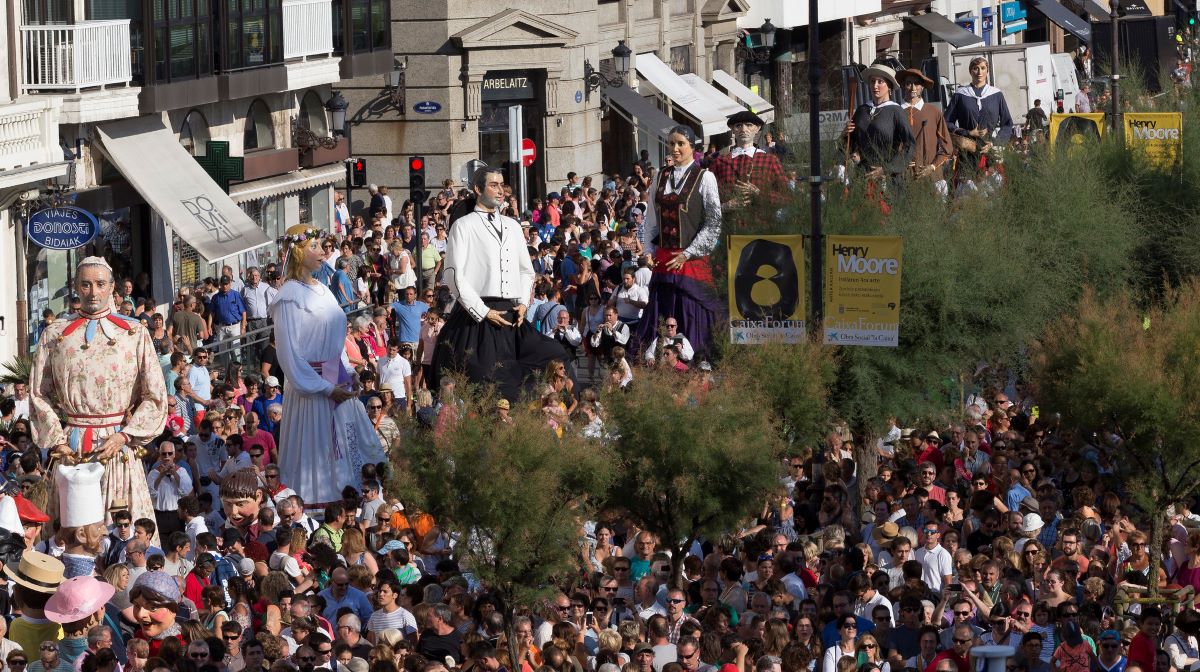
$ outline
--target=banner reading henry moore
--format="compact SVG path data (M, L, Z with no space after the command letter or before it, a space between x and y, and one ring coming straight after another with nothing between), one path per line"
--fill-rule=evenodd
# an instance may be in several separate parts
M729 303L731 341L736 344L754 344L768 342L798 343L805 338L804 263L803 235L734 235L729 237Z
M897 236L843 236L831 235L825 237L825 281L824 340L825 344L896 347L898 343L902 239Z
M1182 113L1171 113L1126 113L1122 116L1125 127L1125 143L1131 150L1143 153L1151 164L1160 169L1170 171L1181 165L1183 152L1182 127Z

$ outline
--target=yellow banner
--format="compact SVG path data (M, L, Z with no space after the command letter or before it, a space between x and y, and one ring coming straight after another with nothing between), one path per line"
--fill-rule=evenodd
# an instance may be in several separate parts
M1183 153L1183 126L1182 113L1123 113L1126 146L1134 151L1142 152L1151 164L1164 170L1172 170L1181 165Z
M894 347L898 345L902 248L902 238L897 236L830 236L825 236L824 274L825 278L824 342L828 344Z
M805 338L804 261L803 235L730 235L729 240L729 287L730 337L734 344L752 344L768 342L798 343Z
M1065 114L1055 113L1050 115L1049 139L1050 147L1054 150L1062 149L1068 151L1076 147L1089 143L1097 143L1105 136L1105 113L1075 113Z

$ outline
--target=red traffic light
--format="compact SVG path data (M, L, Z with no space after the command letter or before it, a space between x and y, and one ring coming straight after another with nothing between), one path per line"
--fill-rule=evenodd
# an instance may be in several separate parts
M362 159L358 159L355 163L354 169L362 171L365 167L365 163Z
M421 171L424 167L424 163L423 159L419 158L410 159L410 163L409 165L410 171Z

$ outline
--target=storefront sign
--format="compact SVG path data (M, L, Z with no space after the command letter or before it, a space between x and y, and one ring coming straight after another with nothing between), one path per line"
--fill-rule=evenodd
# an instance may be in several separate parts
M512 70L486 73L482 82L482 101L517 100L523 100L535 98L534 81L529 70Z
M30 240L43 248L57 250L66 250L78 248L92 241L97 234L99 227L96 217L88 211L72 206L58 206L37 211L31 216L27 225L27 233Z
M825 344L894 347L898 345L902 241L899 236L843 236L831 235L825 237L825 295L824 340Z
M1001 19L1004 23L1009 23L1027 19L1027 11L1019 1L1003 2L1000 9Z
M1165 170L1172 170L1182 165L1183 149L1182 113L1127 113L1123 114L1126 144L1131 150L1141 152L1152 166Z
M798 343L805 338L804 265L803 235L732 235L729 240L729 289L730 333L733 344L754 344L768 342Z
M845 126L849 116L845 108L836 110L820 111L818 115L820 138L824 140L831 140L839 138ZM808 138L809 122L809 111L803 110L789 116L789 127L794 128L797 141L805 142Z
M413 104L413 110L418 113L425 114L435 114L441 111L442 107L441 105L435 101L421 101Z

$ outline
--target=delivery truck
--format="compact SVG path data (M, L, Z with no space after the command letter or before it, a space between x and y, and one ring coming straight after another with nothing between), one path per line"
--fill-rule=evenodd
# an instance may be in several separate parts
M1047 115L1059 111L1058 103L1061 99L1063 112L1075 112L1075 96L1079 89L1076 70L1071 55L1052 53L1048 42L1015 45L1004 45L959 49L949 53L950 67L941 69L950 75L948 95L958 86L970 84L969 63L978 56L986 57L989 63L989 83L1001 90L1004 95L1016 128L1020 129L1024 125L1027 112L1033 107L1035 100L1041 100L1041 106Z

